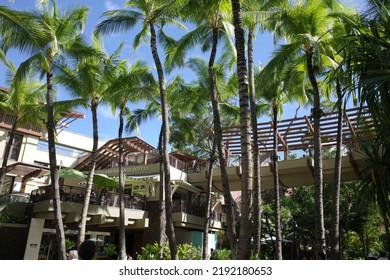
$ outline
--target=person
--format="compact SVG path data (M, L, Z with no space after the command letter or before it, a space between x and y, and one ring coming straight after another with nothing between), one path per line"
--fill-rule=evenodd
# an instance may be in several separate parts
M104 188L103 188L100 193L99 200L101 206L104 206L106 203L106 196L107 190Z
M97 200L96 193L93 191L92 190L90 197L90 204L97 204Z
M71 250L69 251L68 260L78 260L78 251L76 250Z
M79 259L84 260L91 260L95 258L96 248L96 244L94 241L90 240L86 240L80 244L78 252Z
M383 251L382 250L379 254L378 260L388 260L388 258L385 252Z
M217 260L218 259L216 249L215 251L212 247L210 250L210 260Z

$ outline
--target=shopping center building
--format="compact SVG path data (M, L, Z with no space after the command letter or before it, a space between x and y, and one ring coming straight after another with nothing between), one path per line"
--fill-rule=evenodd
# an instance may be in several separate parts
M23 222L6 222L0 225L0 247L3 247L0 259L55 259L56 249L55 220L50 190L48 144L45 133L37 127L19 127L12 147L8 162L6 179L2 192L3 200L0 204L0 211L6 211L22 218ZM154 215L159 215L157 208L160 187L159 158L157 149L138 137L128 137L123 140L125 159L125 220L127 252L134 258L144 245L153 241L157 232L150 221ZM173 208L172 214L178 243L190 243L201 246L203 233L208 172L206 160L178 152L172 152L170 156L170 167ZM313 159L309 156L289 160L290 151L310 148L310 141L302 140L305 135L309 135L312 128L307 118L281 121L278 137L283 160L279 161L279 173L281 186L288 188L313 184ZM104 181L94 183L88 212L87 227L87 238L92 238L103 245L107 243L118 244L119 220L119 197L116 185L106 185ZM92 142L91 138L67 131L68 125L77 125L77 119L84 116L77 112L70 112L63 120L58 128L56 148L58 168L70 168L87 173ZM60 179L61 191L61 207L67 239L75 240L84 196L85 180L69 177ZM228 169L229 183L231 191L239 191L241 187L241 168L238 160L233 164L233 158L239 159L240 154L239 141L239 130L236 126L224 129L224 139L226 154L229 164ZM118 139L113 139L105 142L99 141L95 173L117 181L119 152ZM213 173L212 217L209 234L209 248L215 248L217 241L216 233L223 228L225 220L223 212L222 180L220 170L216 167ZM272 165L270 161L271 126L268 122L268 127L259 125L262 160L261 175L262 190L273 188ZM355 152L348 152L342 158L342 181L358 180L363 163L363 157ZM12 122L12 116L0 112L0 151L2 155ZM357 130L357 118L351 110L349 122L346 126L345 143L352 144ZM334 171L334 159L324 159L323 164L324 182L332 182ZM325 129L323 145L333 145L330 134L335 130L329 127L329 134ZM299 138L300 143L294 143Z

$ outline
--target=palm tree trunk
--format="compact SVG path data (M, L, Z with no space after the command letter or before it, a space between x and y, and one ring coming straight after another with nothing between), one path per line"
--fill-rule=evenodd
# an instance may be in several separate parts
M308 74L313 91L313 106L312 115L314 122L314 135L313 139L314 145L314 177L315 199L315 238L316 242L315 247L315 251L317 254L321 252L326 255L325 231L324 224L323 194L323 171L321 142L320 127L320 119L322 115L322 112L320 104L320 95L316 78L315 77L312 61L313 57L313 49L311 46L306 52L306 61L308 72Z
M211 196L213 181L212 182L213 172L213 164L215 159L216 147L216 142L214 137L213 140L212 149L209 160L208 173L208 178L206 195L205 214L204 225L203 234L202 259L205 260L207 259L209 250L208 247L208 236L211 218L210 219L211 211Z
M52 88L53 78L53 74L50 68L46 75L47 77L47 93L46 97L47 105L47 125L49 156L50 173L51 181L51 191L55 216L56 226L56 231L58 246L58 258L62 260L66 260L66 256L65 237L64 227L62 218L60 196L59 185L59 181L56 158L55 137L55 127L53 107L53 97Z
M178 257L175 234L172 216L172 196L170 182L170 172L169 153L168 149L169 141L168 110L165 81L163 69L158 53L157 47L156 34L153 24L150 24L150 29L151 35L150 44L153 58L156 66L159 84L160 96L161 100L162 118L162 146L163 172L165 196L166 227L169 244L171 255L171 259L178 260Z
M273 167L274 189L274 208L275 230L275 238L276 236L275 245L276 260L283 260L282 249L282 236L281 232L280 211L279 181L278 158L278 147L277 132L278 134L277 126L278 116L277 118L278 110L278 106L276 101L274 99L273 104L273 162Z
M10 190L5 190L3 184L4 186L4 179L7 172L6 170L7 168L8 160L11 150L12 144L14 140L16 131L17 123L17 116L14 118L16 118L8 135L7 141L5 147L3 155L2 165L0 169L0 195L13 192L12 191L12 186Z
M120 212L119 219L119 259L123 260L127 260L126 245L125 221L125 219L124 191L125 185L124 171L123 169L124 165L123 142L122 136L123 134L124 118L124 113L125 103L122 103L120 108L119 117L118 141L119 147L119 204L120 202L119 209L119 214Z
M332 220L331 241L331 256L333 260L341 260L340 247L340 197L341 175L341 159L342 137L342 132L343 110L343 104L341 86L338 79L336 83L336 90L338 101L338 117L337 124L338 122L337 130L335 163L334 172L334 179L333 202Z
M84 193L84 198L81 215L81 219L78 228L78 248L81 243L85 240L86 226L90 197L92 189L94 172L95 170L97 154L98 142L98 132L97 109L97 105L95 101L91 100L91 108L93 128L93 145L89 162L89 170L87 180L87 184Z
M251 120L253 139L253 188L253 226L252 230L253 242L253 254L256 260L260 255L261 246L260 242L261 236L261 179L260 162L258 142L257 117L257 109L255 93L254 76L253 49L253 30L249 30L248 35L248 56L249 88L250 100Z
M240 0L232 0L233 20L235 32L237 55L237 70L239 86L240 121L241 145L242 166L241 189L241 209L240 230L237 259L249 259L250 253L252 204L252 188L253 184L252 179L252 161L251 130L251 126L249 102L248 84L247 75L247 65L245 55L245 44L244 31L242 28L240 9Z
M216 54L218 42L218 28L213 28L213 38L212 49L210 55L208 67L209 79L209 84L213 114L213 119L215 138L217 145L218 156L220 167L223 191L224 199L225 200L227 224L227 235L230 243L232 258L235 258L236 254L236 244L237 246L235 225L236 223L233 212L233 202L230 190L225 156L224 153L223 141L221 124L219 110L219 105L216 87L216 82L214 70L214 65Z

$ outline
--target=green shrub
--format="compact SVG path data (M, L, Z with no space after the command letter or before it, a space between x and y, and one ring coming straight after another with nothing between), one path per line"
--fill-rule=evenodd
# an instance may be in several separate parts
M144 248L143 246L141 253L137 255L137 260L171 260L169 246L170 245L166 244L162 246L156 243L151 244L147 244ZM178 255L180 260L201 260L201 252L200 247L196 247L191 244L185 243L177 246L178 251Z

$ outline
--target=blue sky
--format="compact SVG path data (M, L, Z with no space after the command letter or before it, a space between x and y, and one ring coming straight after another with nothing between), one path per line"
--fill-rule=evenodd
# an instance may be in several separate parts
M67 8L80 5L89 7L90 11L85 31L87 38L95 26L99 22L99 18L105 10L120 9L124 7L125 0L108 0L104 1L100 0L57 0L58 6ZM149 62L152 69L153 67L153 61L150 54L150 49L148 45L140 47L134 54L131 40L138 30L134 30L129 32L107 36L104 38L106 50L110 53L117 48L121 42L126 41L126 45L122 52L124 58L128 59L130 62L136 59L142 59ZM117 137L118 121L117 117L112 114L108 106L100 106L98 118L99 124L99 136L100 140L106 140ZM264 34L259 34L256 39L254 56L256 65L262 64L265 65L274 47L272 35L266 33ZM140 137L152 145L157 147L158 136L160 129L160 120L155 119L146 123L140 127ZM74 121L67 130L89 136L93 135L92 134L91 114L87 111L83 111L86 115L85 119ZM30 10L35 9L35 0L16 0L11 4L6 0L0 0L0 5L6 5L18 10ZM284 109L283 119L292 117L296 109L296 105L287 105ZM21 62L22 56L16 52L10 52L9 57L16 65ZM4 75L4 67L0 66L0 85L7 87ZM66 91L60 88L59 91L59 99L69 99ZM356 7L363 7L364 0L354 0L350 3ZM304 109L300 109L299 115L307 114ZM141 106L139 105L132 105L132 110ZM133 133L126 136L133 136L137 134ZM162 53L160 53L161 59L163 59ZM168 35L174 36L172 33Z

